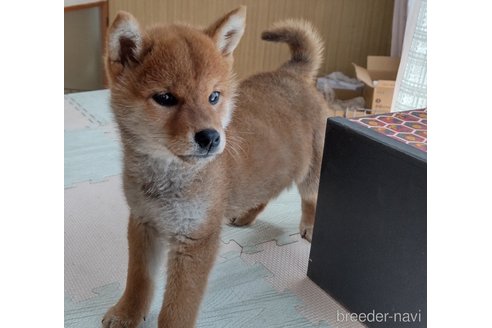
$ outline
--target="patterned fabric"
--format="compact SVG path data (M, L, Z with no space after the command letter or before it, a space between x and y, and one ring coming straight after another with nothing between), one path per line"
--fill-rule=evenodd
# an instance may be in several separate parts
M401 112L384 114L351 119L351 120L380 133L421 150L427 153L427 108L424 109Z
M393 101L392 112L403 111L427 107L427 9L426 11L427 4L426 0L417 1L413 4L412 13L409 14L401 63L400 70L395 91L395 96Z

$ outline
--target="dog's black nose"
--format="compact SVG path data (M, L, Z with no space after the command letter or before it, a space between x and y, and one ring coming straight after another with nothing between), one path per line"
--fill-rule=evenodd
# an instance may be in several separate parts
M213 129L206 129L196 133L194 138L197 143L202 149L207 149L205 150L211 151L219 145L220 141L220 136L219 132Z

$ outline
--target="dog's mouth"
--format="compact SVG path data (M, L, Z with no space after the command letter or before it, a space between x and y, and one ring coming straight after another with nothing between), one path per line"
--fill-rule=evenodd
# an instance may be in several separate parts
M183 155L177 156L181 159L186 162L192 162L201 160L210 159L216 156L219 153L213 152L215 153L197 154Z

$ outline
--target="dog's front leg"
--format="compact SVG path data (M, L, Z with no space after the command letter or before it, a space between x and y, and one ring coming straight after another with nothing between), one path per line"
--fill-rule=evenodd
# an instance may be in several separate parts
M111 308L104 317L102 323L104 328L129 328L138 327L145 318L149 310L152 298L154 286L154 276L159 266L162 253L162 244L156 231L143 222L138 218L130 217L128 228L129 258L128 270L126 288L123 295L116 305Z
M197 236L179 236L174 242L169 254L167 283L164 301L159 317L158 328L189 328L194 327L197 317L201 301L206 288L209 273L214 263L219 243L220 226L218 222L215 231Z

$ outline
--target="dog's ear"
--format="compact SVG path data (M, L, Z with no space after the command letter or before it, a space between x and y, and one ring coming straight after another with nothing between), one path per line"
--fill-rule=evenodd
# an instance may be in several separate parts
M120 11L108 30L106 50L106 61L108 74L111 79L126 66L132 65L139 62L139 58L142 52L143 42L143 38L142 31L137 20L130 14L126 12Z
M220 52L225 56L231 55L238 44L244 32L246 16L246 6L240 6L240 7L232 11L217 21L206 29L205 33L211 37L215 43Z

